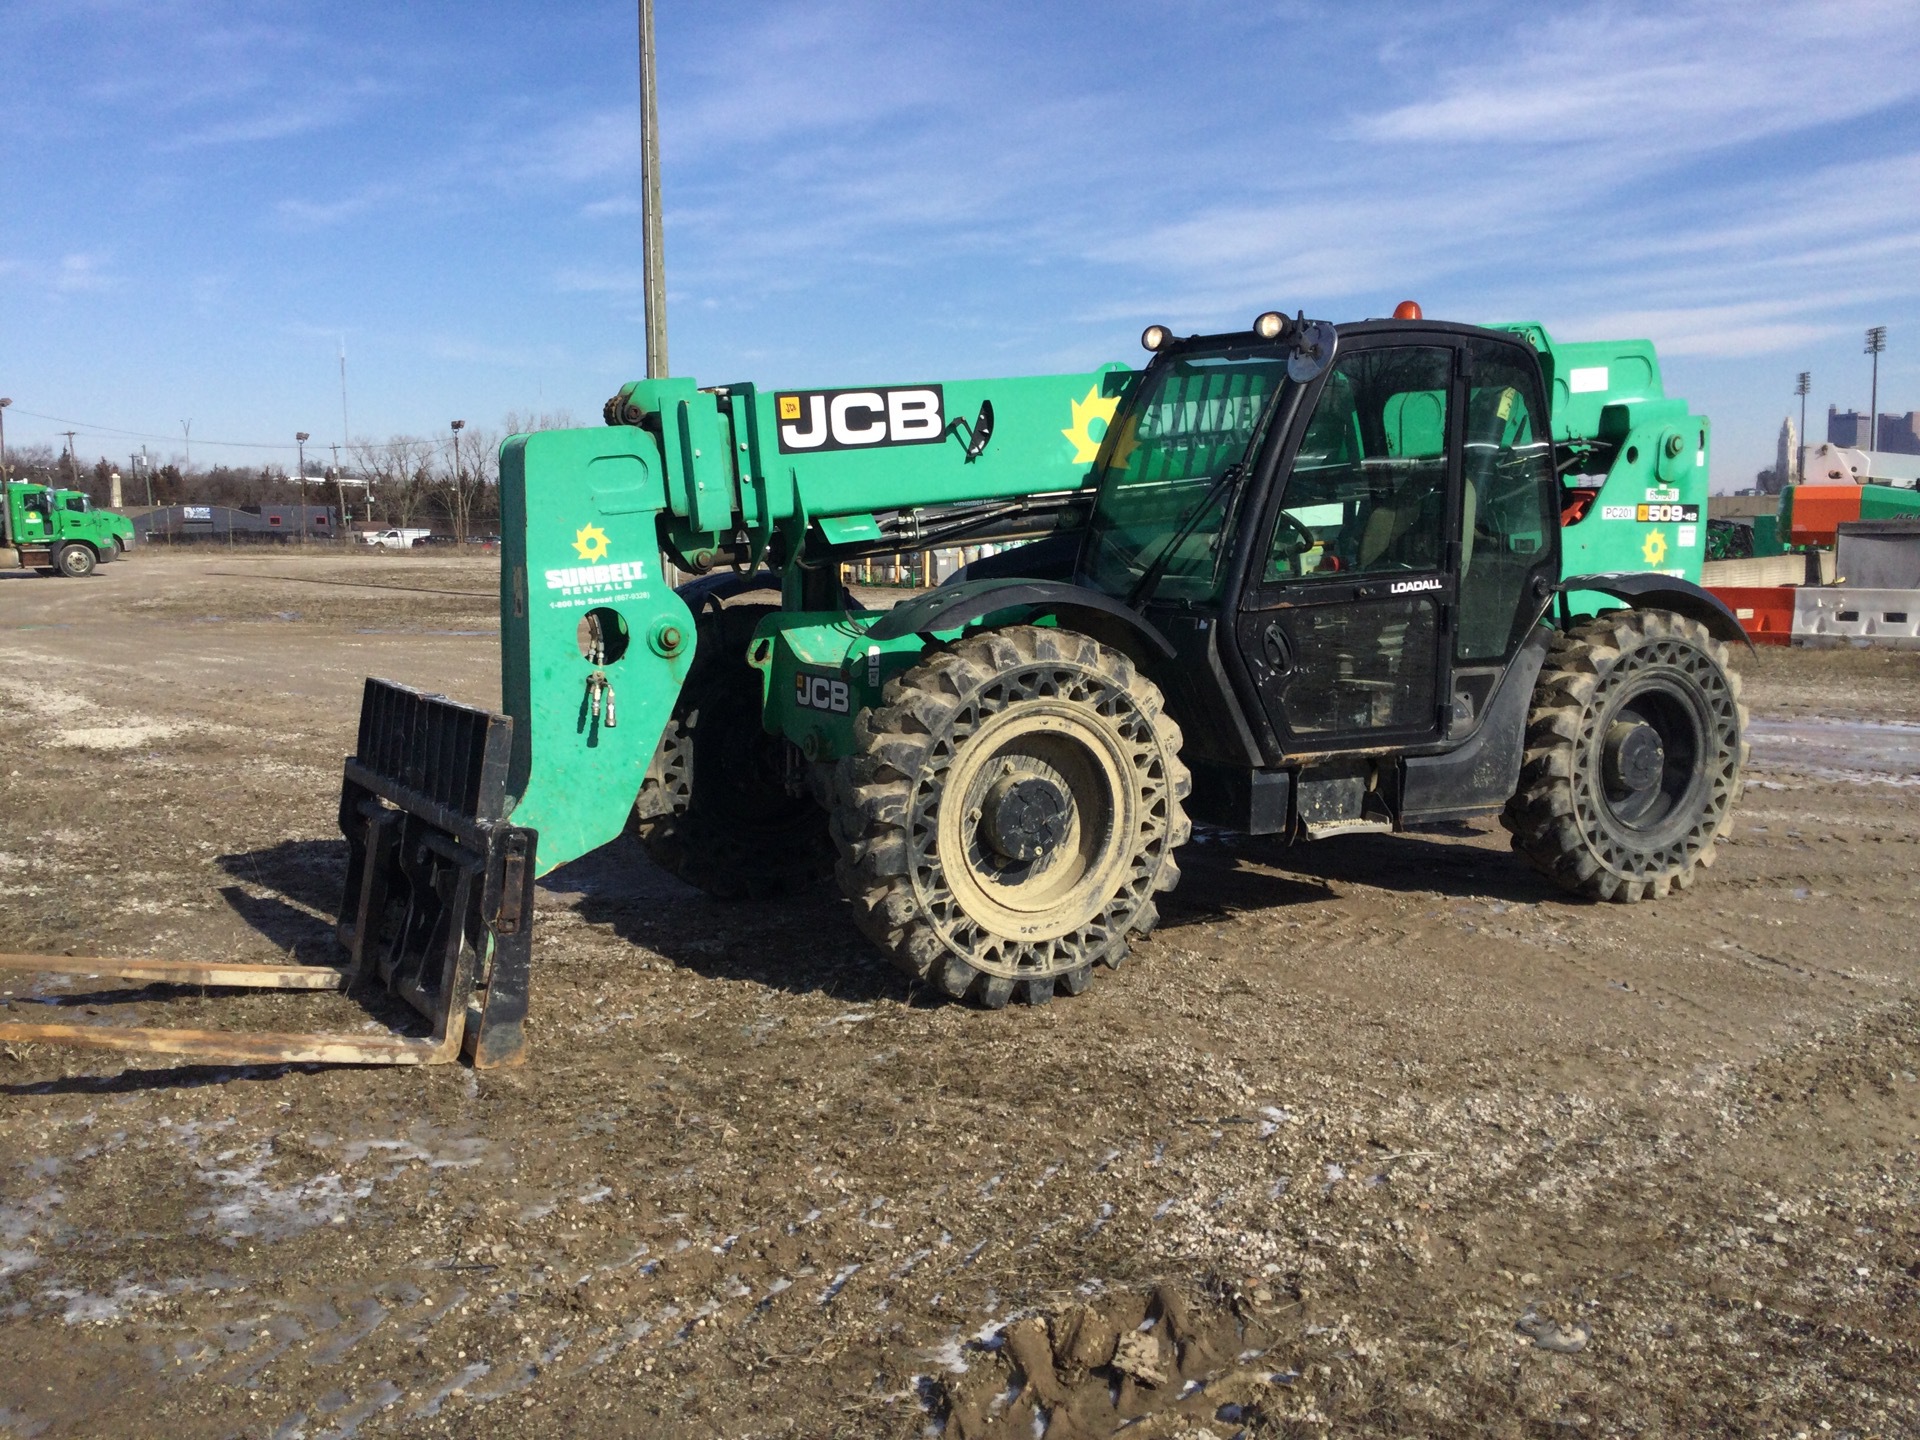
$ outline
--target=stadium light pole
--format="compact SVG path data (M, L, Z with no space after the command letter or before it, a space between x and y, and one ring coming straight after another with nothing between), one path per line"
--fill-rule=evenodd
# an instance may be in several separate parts
M306 513L304 461L304 444L310 437L309 432L297 432L296 436L299 458L298 462L299 470L298 480L300 500L301 539L303 545L308 541L308 518Z
M1806 408L1810 387L1811 374L1807 371L1798 372L1795 392L1800 400L1800 445L1802 452L1809 443L1806 431ZM1789 456L1789 469L1791 477L1797 480L1802 479L1800 455Z
M1870 451L1877 451L1877 380L1878 358L1885 348L1887 330L1885 326L1873 326L1866 331L1865 352L1872 357L1872 384L1870 394Z
M13 403L11 397L0 397L0 480L5 479L10 473L7 468L6 461L4 433L4 409L8 407Z

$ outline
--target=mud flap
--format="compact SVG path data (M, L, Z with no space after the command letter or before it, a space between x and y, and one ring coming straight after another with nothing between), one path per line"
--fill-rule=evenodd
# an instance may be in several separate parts
M157 983L286 990L378 988L418 1013L432 1029L427 1036L146 1029L107 1025L0 1025L0 1042L50 1043L176 1055L212 1063L435 1064L467 1056L477 1068L515 1064L524 1060L537 835L506 822L506 779L513 727L510 718L386 681L366 680L356 754L345 762L338 819L350 851L337 931L347 959L338 967L0 955L0 970L127 978Z

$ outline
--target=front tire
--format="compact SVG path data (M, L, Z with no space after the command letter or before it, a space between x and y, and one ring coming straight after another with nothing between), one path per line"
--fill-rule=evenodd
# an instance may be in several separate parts
M1180 874L1173 855L1192 829L1181 804L1192 784L1178 753L1182 738L1155 688L1122 653L1065 629L1017 626L964 638L888 684L884 705L855 720L855 753L838 766L833 826L840 853L837 875L862 931L908 974L954 999L969 998L996 1010L1016 998L1035 1004L1087 988L1095 965L1119 966L1131 938L1158 923L1154 895L1174 887Z
M1746 708L1740 701L1740 678L1726 667L1726 650L1696 621L1662 610L1609 611L1558 636L1536 684L1519 786L1501 818L1516 849L1563 889L1595 899L1629 903L1689 888L1698 869L1712 866L1718 840L1729 831L1748 753Z
M95 552L87 545L79 543L71 543L61 547L55 557L55 566L61 574L70 578L82 578L93 573L97 563Z

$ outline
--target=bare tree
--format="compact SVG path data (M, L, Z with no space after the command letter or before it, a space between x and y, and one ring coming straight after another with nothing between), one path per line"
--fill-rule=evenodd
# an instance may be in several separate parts
M502 425L505 435L525 434L546 430L579 428L578 422L569 410L562 408L557 410L539 412L511 410L503 417Z
M470 428L462 435L458 448L458 464L456 468L453 445L443 447L443 466L438 485L438 496L451 521L457 538L464 541L468 536L476 519L498 519L498 454L500 438L495 432Z
M388 523L405 528L424 512L434 497L435 482L433 444L417 437L396 436L380 443L361 438L348 446L356 470L371 483L371 503Z

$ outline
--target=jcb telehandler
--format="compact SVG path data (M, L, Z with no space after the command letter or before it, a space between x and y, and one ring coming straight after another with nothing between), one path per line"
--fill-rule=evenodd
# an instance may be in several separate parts
M718 897L761 893L833 870L862 932L924 987L991 1007L1079 992L1153 925L1193 822L1300 838L1500 816L1519 852L1569 892L1631 902L1688 887L1728 828L1746 754L1744 709L1722 643L1745 638L1732 614L1696 584L1708 423L1665 395L1647 342L1557 345L1538 327L1429 323L1405 305L1395 319L1339 326L1269 311L1245 332L1184 337L1150 326L1144 371L775 394L675 379L631 383L607 403L605 428L513 436L502 449L504 714L370 679L339 813L350 847L341 984L367 977L412 1000L435 1035L338 1048L358 1036L143 1038L189 1054L270 1058L512 1061L522 1052L534 878L634 828L657 859ZM885 612L862 609L842 586L843 567L862 556L1047 531ZM662 553L702 577L676 591L662 581Z

